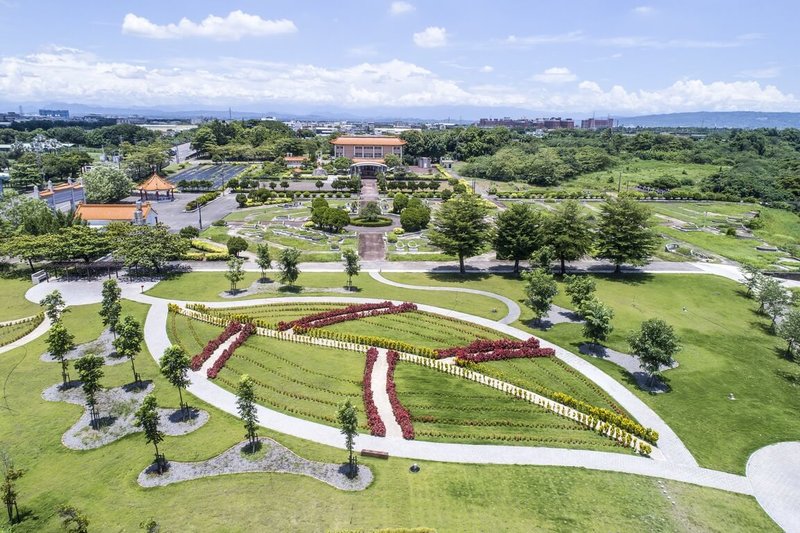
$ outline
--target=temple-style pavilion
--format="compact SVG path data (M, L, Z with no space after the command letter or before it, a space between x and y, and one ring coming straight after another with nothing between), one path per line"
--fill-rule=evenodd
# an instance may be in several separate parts
M157 201L166 200L174 201L174 192L177 187L163 178L155 173L138 187L141 201L153 200Z

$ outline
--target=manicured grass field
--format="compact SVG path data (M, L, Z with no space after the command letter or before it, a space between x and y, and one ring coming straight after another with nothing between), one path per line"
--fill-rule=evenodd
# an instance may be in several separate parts
M33 331L41 322L31 321L29 322L0 326L0 346L6 345Z
M769 319L755 313L758 305L744 296L744 287L732 281L712 275L670 275L597 276L597 297L615 309L614 330L608 345L617 350L628 351L626 336L648 318L662 318L672 325L682 340L683 350L676 356L681 366L666 373L672 392L652 395L639 391L627 372L613 364L590 357L584 357L630 388L663 417L688 447L702 466L743 473L747 459L752 452L771 443L795 440L800 432L800 420L796 415L800 407L797 385L800 381L800 369L785 357L785 343L769 332ZM500 293L521 302L523 297L523 282L511 276L469 276L390 273L386 278L405 283L471 287ZM532 326L532 313L523 306L523 314L515 326L552 341L576 353L583 339L580 325L560 324L545 332ZM571 307L561 285L555 304ZM737 400L727 399L731 392Z
M269 304L265 305L241 307L230 309L211 310L213 314L222 316L227 315L243 314L255 319L260 319L272 323L276 323L282 321L289 322L305 316L341 308L345 307L345 304L311 303L285 303L281 304Z
M0 321L7 321L34 315L43 310L36 304L28 301L25 297L25 293L32 286L30 278L25 278L21 273L19 277L15 276L6 276L0 277Z
M229 289L230 285L222 272L195 272L177 275L170 279L159 283L146 293L152 296L197 302L241 300L245 306L248 299L300 296L346 296L409 301L462 311L486 318L496 319L507 314L507 308L500 302L494 299L479 295L443 292L434 293L424 290L412 290L393 287L376 281L365 273L353 278L354 291L330 292L328 288L345 288L347 280L344 273L301 273L296 286L307 288L308 292L297 293L288 288L278 292L266 292L235 299L221 297L220 293ZM238 287L247 287L261 277L259 273L249 272ZM269 273L268 277L275 279L275 273Z
M741 263L750 263L766 269L780 258L788 255L782 252L763 252L756 250L756 246L762 244L759 240L738 238L721 234L713 234L703 231L681 231L672 227L658 226L657 231L668 236L688 243L699 248Z
M375 483L365 492L345 493L309 478L282 474L247 474L215 477L153 489L141 489L135 477L152 459L152 449L141 434L131 435L98 450L79 452L66 449L60 442L62 433L75 422L82 410L79 406L43 401L40 391L60 380L58 365L38 360L45 347L43 338L0 356L0 371L4 384L0 400L0 445L27 474L18 482L20 510L25 520L14 528L15 532L59 531L58 505L73 504L90 518L90 531L138 531L140 522L153 516L165 531L209 530L239 532L259 530L287 531L370 530L386 527L428 527L443 531L484 531L487 525L502 524L504 530L526 532L532 529L598 531L643 529L658 531L691 530L778 531L753 498L667 481L627 475L570 468L465 465L417 461L422 470L414 475L407 470L411 461L393 458L386 461L360 458L375 474ZM244 431L239 420L188 395L189 404L209 411L212 419L200 430L182 437L167 437L160 447L170 460L195 461L211 458L242 440ZM103 328L97 315L99 305L76 307L63 318L78 343L95 339ZM273 437L302 456L319 461L344 461L346 453L260 428L260 435ZM147 379L153 379L159 405L177 407L177 393L159 374L155 363L145 350L137 359L137 370ZM130 381L130 365L104 367L103 386L117 386ZM146 306L124 301L124 311L143 321Z

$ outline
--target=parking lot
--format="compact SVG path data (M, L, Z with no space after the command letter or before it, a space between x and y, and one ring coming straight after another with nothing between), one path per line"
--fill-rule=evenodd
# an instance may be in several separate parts
M208 180L213 182L214 188L219 188L232 178L243 172L247 167L247 165L239 164L215 164L211 165L198 165L173 175L168 178L171 182L176 183L182 180L192 181L197 180Z

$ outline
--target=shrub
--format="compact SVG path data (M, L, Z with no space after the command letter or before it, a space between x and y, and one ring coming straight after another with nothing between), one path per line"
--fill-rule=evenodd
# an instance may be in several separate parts
M220 196L220 192L215 191L200 195L195 199L188 202L185 208L186 211L192 211L196 209L201 206L203 206Z
M377 359L378 352L376 348L370 348L366 354L366 361L363 382L363 394L365 410L367 417L367 422L370 429L370 433L375 436L385 437L386 433L385 425L379 415L373 398L371 378L374 365Z

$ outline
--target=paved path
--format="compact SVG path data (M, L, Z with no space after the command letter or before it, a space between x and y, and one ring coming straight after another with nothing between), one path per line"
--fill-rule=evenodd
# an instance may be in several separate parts
M377 281L392 286L407 289L431 291L454 292L458 292L481 295L495 299L500 301L506 305L508 309L506 316L497 321L502 324L510 324L515 322L519 319L521 312L519 305L510 298L490 292L481 290L466 288L451 287L429 286L413 285L396 282L385 278L378 272L370 271L370 276Z
M800 442L787 442L768 446L757 451L750 457L746 467L747 477L751 483L755 497L768 514L787 532L800 532L800 463Z
M51 325L49 318L45 316L43 321L32 331L21 338L6 345L0 347L0 354L8 352L29 343L43 335L48 331Z
M386 388L387 382L388 365L387 350L383 349L378 349L378 354L372 372L372 378L371 382L372 386L373 399L379 415L385 426L387 438L402 438L402 430L395 418Z

